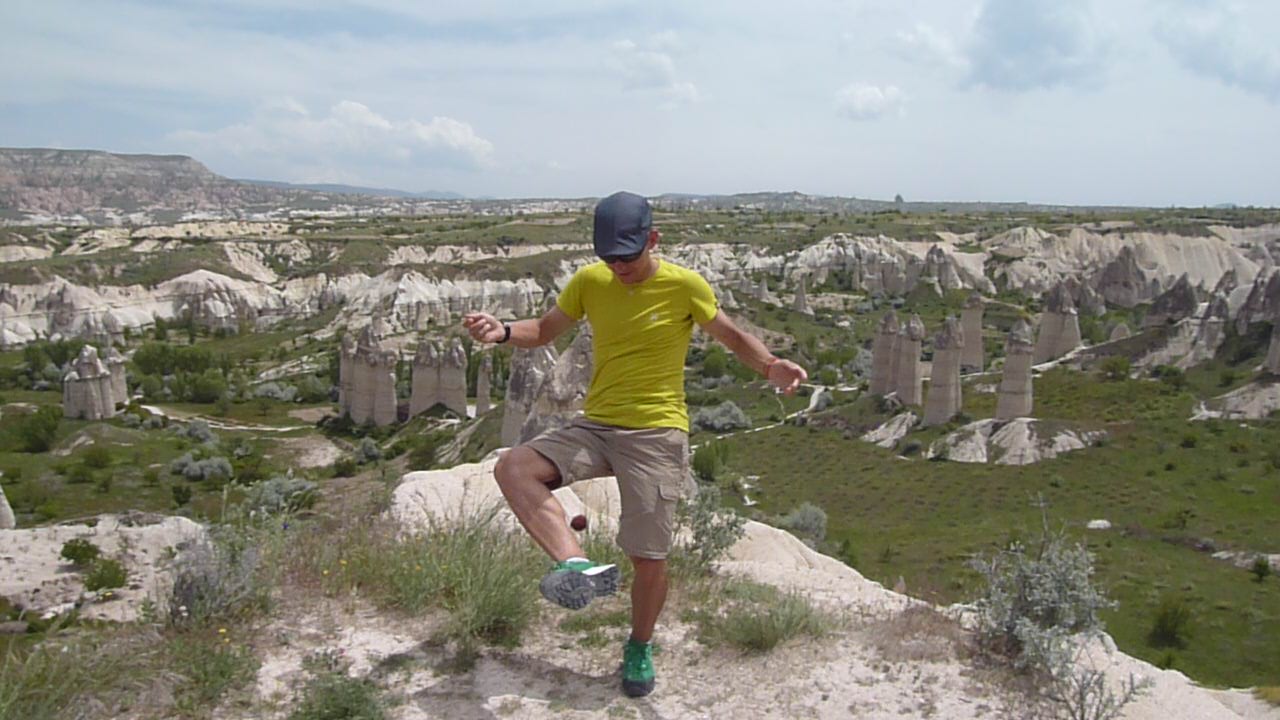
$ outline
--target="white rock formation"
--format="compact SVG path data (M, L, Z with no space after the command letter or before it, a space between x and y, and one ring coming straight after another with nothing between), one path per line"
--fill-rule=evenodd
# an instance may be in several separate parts
M1063 453L1084 448L1102 433L1083 433L1063 428L1043 434L1039 420L1022 417L1003 423L994 419L985 419L971 423L940 439L931 446L929 453L930 457L944 456L951 461L971 463L988 463L1015 465L1025 465L1051 459Z
M974 291L966 301L961 316L961 322L964 336L966 340L963 350L961 361L961 368L966 372L981 372L985 367L982 327L984 308L985 303L981 294Z
M923 400L922 392L923 370L920 360L922 343L925 332L923 323L918 315L913 314L908 322L900 331L899 336L894 389L900 401L906 405L920 405Z
M1194 315L1199 306L1195 291L1190 282L1188 275L1183 274L1172 287L1162 293L1155 299L1144 320L1144 326L1148 328L1170 325Z
M63 381L63 413L65 417L92 420L109 418L115 415L117 402L127 400L122 396L118 396L110 368L99 358L96 347L85 344Z
M797 288L794 295L793 304L793 310L800 313L808 315L814 315L813 310L809 307L807 299L805 275L801 274L797 279Z
M110 382L113 401L117 403L127 403L129 398L127 385L126 362L124 356L112 345L107 351L106 364L111 378Z
M460 339L456 336L451 339L448 351L444 356L440 368L440 380L439 384L443 404L462 418L467 418L467 383L466 374L468 361L466 353Z
M520 430L519 442L525 442L546 431L567 425L572 418L580 414L586 397L593 371L593 334L589 323L579 323L579 332L565 352L559 356L539 387L525 420Z
M924 413L924 426L931 427L947 423L960 412L962 406L961 359L966 342L961 322L952 315L945 319L943 327L934 337L934 351L929 393Z
M1024 320L1020 319L1012 328L1005 344L1005 360L998 394L995 418L999 423L1031 415L1033 404L1033 385L1031 368L1034 349L1031 326Z
M0 530L6 530L16 528L16 518L7 500L2 486L0 486Z
M1280 376L1280 315L1273 321L1272 330L1268 353L1264 365L1265 371L1273 375Z
M1178 361L1177 366L1186 369L1212 359L1225 340L1226 328L1229 322L1229 302L1225 294L1219 294L1214 296L1206 306L1200 317L1191 319L1196 324L1196 332L1190 352Z
M501 442L505 448L519 444L521 437L521 430L533 407L535 398L545 379L555 365L558 357L554 347L548 345L530 349L515 348L512 354L509 376L505 398Z
M893 391L896 383L895 371L897 363L899 332L899 324L895 310L890 309L881 318L876 336L873 340L871 376L869 382L869 392L874 395L886 395Z
M491 379L493 372L492 354L484 353L477 373L475 415L479 417L487 413L492 408L491 393Z
M863 435L861 439L887 449L893 448L901 438L905 437L917 424L919 420L918 416L908 411L895 416L884 424Z
M1247 297L1235 315L1237 333L1243 335L1251 324L1270 321L1274 318L1280 317L1280 271L1272 269L1266 273L1259 273L1249 288Z
M1127 324L1123 322L1119 322L1112 330L1109 336L1109 342L1113 342L1129 338L1132 334Z
M356 424L371 423L378 426L385 426L397 421L396 377L395 372L400 353L385 343L383 336L385 329L380 317L375 315L372 322L362 328L351 355L344 354L339 363L349 364L345 374L340 367L340 376L345 375L349 378L350 391L343 394L344 404L341 409Z
M1077 348L1082 343L1077 312L1070 294L1065 285L1059 284L1048 295L1042 315L1034 352L1033 364L1044 363L1058 358Z
M447 351L443 351L439 345L433 341L423 340L414 359L409 416L415 416L439 404L461 418L467 418L466 387L467 356L459 338L452 337Z

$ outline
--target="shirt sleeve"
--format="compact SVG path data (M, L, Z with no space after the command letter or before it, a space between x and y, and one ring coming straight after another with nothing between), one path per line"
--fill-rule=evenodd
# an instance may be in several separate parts
M582 297L582 287L584 283L584 272L581 268L572 277L566 286L558 296L556 300L557 306L567 315L575 320L580 320L585 314Z
M695 272L690 272L691 313L695 321L700 325L704 325L714 319L718 311L718 302L713 290L707 281L699 274Z

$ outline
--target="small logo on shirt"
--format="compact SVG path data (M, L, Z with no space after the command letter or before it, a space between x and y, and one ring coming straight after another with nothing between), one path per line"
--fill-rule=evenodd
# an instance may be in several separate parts
M660 318L658 312L652 312L649 316L649 322L657 322Z

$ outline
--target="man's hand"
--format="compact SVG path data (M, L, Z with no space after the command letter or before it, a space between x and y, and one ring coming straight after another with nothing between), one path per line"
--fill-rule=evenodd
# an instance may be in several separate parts
M807 380L807 372L799 365L789 360L779 358L772 361L767 367L766 379L777 389L785 394L790 395L794 393L803 381Z
M496 343L502 341L506 335L503 324L493 316L487 313L473 312L464 314L463 319L463 325L474 340L485 343Z

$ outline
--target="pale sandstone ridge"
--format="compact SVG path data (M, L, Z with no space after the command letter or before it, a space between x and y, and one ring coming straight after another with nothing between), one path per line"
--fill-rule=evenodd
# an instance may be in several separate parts
M1033 364L1039 364L1059 358L1080 346L1082 341L1077 311L1070 293L1064 284L1058 284L1048 295L1042 315L1034 353Z
M891 449L917 425L919 418L913 413L908 411L898 415L871 431L863 435L861 439L887 449Z
M484 353L477 374L475 415L479 417L487 413L491 408L491 378L493 371L492 354Z
M1106 433L1089 433L1067 428L1055 428L1033 418L1021 417L1006 422L990 419L975 421L936 441L930 448L929 457L941 456L952 461L971 463L989 463L1012 465L1027 465L1051 459L1063 453L1085 448L1091 442Z
M973 292L966 300L961 316L961 322L964 336L966 340L963 350L961 361L961 368L967 372L981 372L985 366L982 330L982 324L985 304L981 293Z
M106 363L101 360L94 345L85 345L63 379L63 413L65 417L92 420L109 418L115 415L116 405L127 401L127 392L123 390L125 369L123 358L116 352Z
M375 316L372 322L361 329L358 339L353 345L344 344L342 355L340 359L340 378L345 378L346 384L340 395L342 401L341 412L349 416L355 424L371 423L377 426L389 425L397 421L397 409L395 369L399 359L398 351L388 346L383 339L385 330L380 317Z
M898 352L895 364L895 384L893 390L902 403L908 405L920 405L923 400L922 393L923 369L920 360L921 351L925 330L922 320L918 315L913 314L909 320L900 330L897 345Z
M1034 349L1031 326L1024 320L1020 318L1010 331L1005 347L1005 360L998 392L997 405L995 419L1000 422L1008 421L1021 417L1029 417L1032 412L1033 400L1032 361Z
M1123 322L1119 322L1112 329L1109 336L1109 341L1113 342L1129 338L1132 334L1130 329L1127 324Z
M877 333L873 341L873 357L871 375L869 383L869 392L874 395L886 395L893 392L896 382L895 370L897 363L899 332L899 324L895 310L890 309L882 317L879 323Z
M442 351L439 345L433 341L422 340L413 362L411 395L409 413L410 417L416 416L439 404L461 418L467 418L466 386L467 356L459 338L453 337L450 342L448 351Z
M929 393L924 413L924 426L931 427L947 423L960 412L962 406L961 357L967 342L961 323L952 315L945 319L943 327L934 337L934 352Z
M556 363L558 356L553 346L546 345L529 349L517 347L513 350L505 398L501 436L503 445L509 447L519 444L523 425L528 418L536 396L544 380Z

